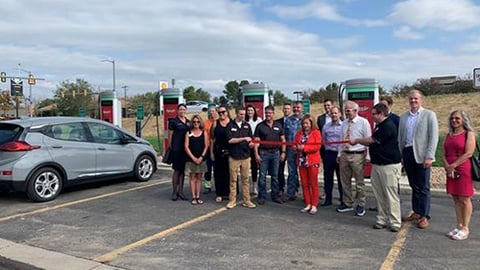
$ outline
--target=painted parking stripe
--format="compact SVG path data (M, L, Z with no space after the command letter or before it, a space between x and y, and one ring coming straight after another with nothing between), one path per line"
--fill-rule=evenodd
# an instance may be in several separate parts
M0 218L0 222L2 222L14 219L46 212L75 205L84 203L113 196L129 192L143 189L162 184L170 182L170 180L165 180L158 182L149 184L124 190L108 193L88 198L73 201L53 206L50 206L27 212L12 215L3 217Z
M206 214L190 220L152 235L130 244L119 248L100 256L93 260L102 263L107 263L113 260L117 257L133 249L137 248L157 239L165 237L178 231L186 228L200 222L204 221L217 215L227 210L227 207L223 207Z
M383 263L380 268L380 270L389 270L394 269L395 262L397 261L401 250L402 250L406 241L406 238L409 230L411 226L411 223L408 223L403 226L402 227L400 231L397 235L397 237Z

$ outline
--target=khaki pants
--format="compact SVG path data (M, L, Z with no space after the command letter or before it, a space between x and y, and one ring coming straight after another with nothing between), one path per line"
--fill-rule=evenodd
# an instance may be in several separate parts
M389 225L393 227L400 228L401 224L401 211L400 200L398 192L398 183L401 173L401 163L396 164L386 165L378 165L372 164L371 182L373 191L377 201L378 214L376 223L383 225Z
M242 194L244 203L250 202L249 184L250 162L250 158L238 160L229 157L230 182L230 187L229 202L236 202L237 188L237 175L239 169L240 171L240 175L242 186Z
M364 178L364 174L365 154L352 154L342 153L340 157L339 163L340 171L340 175L343 191L343 203L349 207L353 207L352 186L352 177L355 178L356 188L356 197L358 201L359 206L365 207L366 203L366 199Z

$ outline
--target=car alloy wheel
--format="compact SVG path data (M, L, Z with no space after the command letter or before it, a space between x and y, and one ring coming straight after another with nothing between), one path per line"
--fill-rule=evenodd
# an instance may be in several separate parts
M54 199L58 196L61 191L62 187L62 182L61 177L57 170L50 167L46 167L38 170L33 174L28 183L27 192L28 197L32 200L38 202L42 202L49 201Z
M135 166L135 177L136 177L138 181L142 182L147 181L150 179L153 174L154 168L154 164L153 160L150 156L146 155L142 155L137 161L136 165Z

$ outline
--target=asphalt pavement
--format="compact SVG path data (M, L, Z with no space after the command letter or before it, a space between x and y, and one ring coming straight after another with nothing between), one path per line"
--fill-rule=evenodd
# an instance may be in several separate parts
M120 183L62 194L56 201L48 204L36 204L23 201L23 197L11 196L0 201L0 270L7 269L35 270L40 269L130 269L295 269L480 269L477 258L480 247L480 223L476 214L479 208L478 194L474 201L475 212L472 219L470 240L461 242L453 241L444 236L455 222L453 203L443 190L432 190L432 218L430 227L424 231L406 222L399 233L372 229L375 219L376 212L370 211L363 217L356 217L351 213L335 213L335 206L322 207L316 215L301 214L299 210L304 206L300 200L283 204L277 204L270 201L256 209L249 209L239 206L228 211L222 204L214 203L214 193L204 196L205 204L201 206L192 206L187 202L170 202L169 167L162 167L156 179L147 183ZM410 192L407 181L404 177L401 181L402 211L409 211ZM367 207L375 207L375 201L369 190ZM30 214L17 217L19 207Z

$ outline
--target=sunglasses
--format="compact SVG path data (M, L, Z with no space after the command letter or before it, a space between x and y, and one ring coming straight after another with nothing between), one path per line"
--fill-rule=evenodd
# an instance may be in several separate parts
M200 121L194 120L196 121L192 121L192 123L200 123Z
M224 114L228 111L218 111L219 114Z

